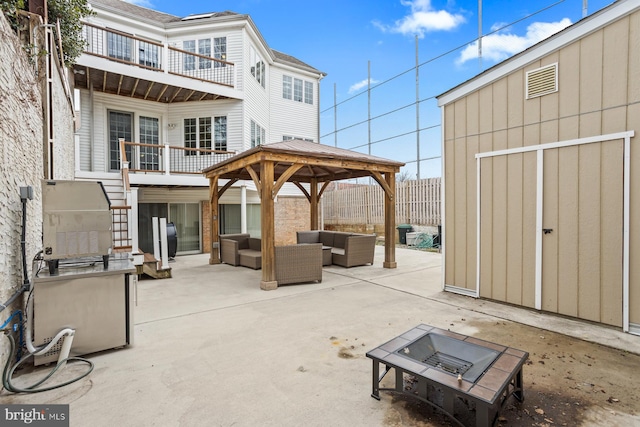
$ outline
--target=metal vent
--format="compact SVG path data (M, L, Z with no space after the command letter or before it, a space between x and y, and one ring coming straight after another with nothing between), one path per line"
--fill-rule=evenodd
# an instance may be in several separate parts
M558 83L557 74L558 64L554 62L554 64L530 71L526 73L526 98L528 99L545 95L558 91Z

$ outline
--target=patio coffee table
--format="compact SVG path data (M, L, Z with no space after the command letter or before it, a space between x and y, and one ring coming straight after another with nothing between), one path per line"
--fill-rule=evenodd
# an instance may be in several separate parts
M519 401L524 401L522 368L528 357L527 352L507 347L422 324L366 353L373 361L373 380L372 397L380 401L379 390L389 391L412 396L443 412L460 425L465 425L454 415L454 404L457 396L475 406L476 426L493 426L498 416L498 412L512 394ZM395 383L393 388L380 388L380 382L393 367L395 371ZM412 377L413 386L405 390L405 374ZM380 363L384 364L384 370L380 376Z

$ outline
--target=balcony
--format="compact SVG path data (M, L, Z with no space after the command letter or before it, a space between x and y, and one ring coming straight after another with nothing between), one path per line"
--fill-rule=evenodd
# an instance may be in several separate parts
M193 175L202 176L202 170L233 156L237 153L230 151L179 147L166 144L162 145L130 142L120 139L120 151L121 165L128 163L128 171L137 174L178 175Z
M186 51L164 44L83 22L83 35L86 41L86 49L74 67L75 87L88 89L128 97L166 103L210 100L240 97L235 88L235 67L234 63Z

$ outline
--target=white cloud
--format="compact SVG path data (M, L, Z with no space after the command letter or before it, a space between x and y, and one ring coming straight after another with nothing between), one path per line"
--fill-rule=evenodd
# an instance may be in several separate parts
M365 79L361 81L354 84L349 87L348 93L350 94L356 92L361 89L368 86L368 79ZM379 83L379 81L374 79L370 80L371 85L375 85L375 84Z
M571 25L570 19L565 18L557 22L535 22L528 26L525 35L520 36L506 32L499 32L482 38L482 58L492 62L499 62L541 41ZM477 41L466 46L461 53L456 62L459 65L471 60L478 58L478 42Z
M153 6L152 2L148 0L123 0L125 1L132 4L139 6L148 8L152 8Z
M422 38L426 32L437 31L446 31L454 29L465 22L465 18L459 14L453 14L445 10L433 10L430 0L399 0L403 6L409 6L411 10L410 14L397 21L392 25L388 25L375 21L372 23L383 32L400 33L406 35L417 35Z

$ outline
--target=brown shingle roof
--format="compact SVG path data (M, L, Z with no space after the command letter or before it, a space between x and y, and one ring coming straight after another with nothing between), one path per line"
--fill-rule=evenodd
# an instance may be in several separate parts
M276 62L280 62L287 63L296 67L305 69L312 72L321 74L326 77L326 73L322 72L298 59L294 57L281 52L274 49L271 49L274 55Z
M165 24L167 23L180 21L182 19L176 16L160 12L154 10L139 6L120 0L89 0L89 4L99 6L116 11L124 12L131 15L144 19Z

